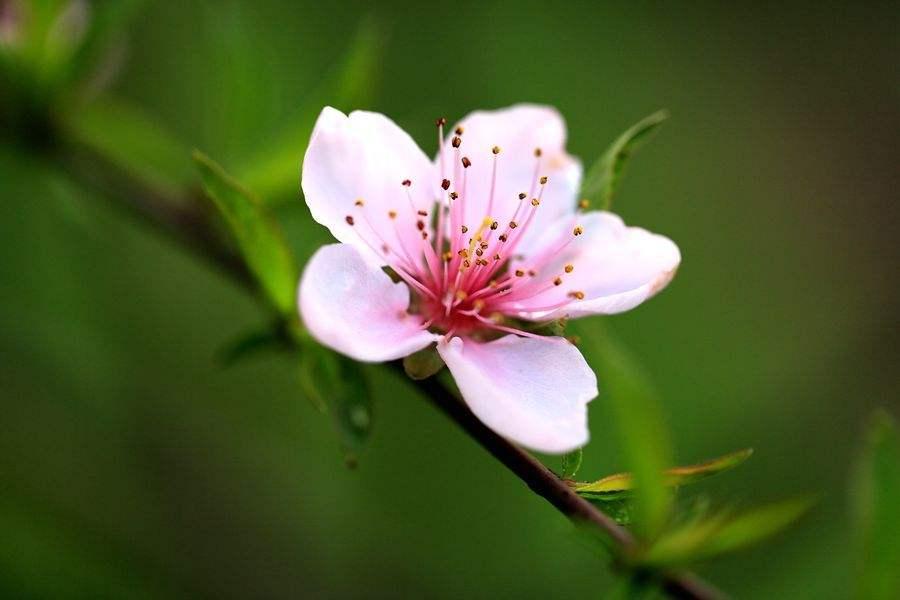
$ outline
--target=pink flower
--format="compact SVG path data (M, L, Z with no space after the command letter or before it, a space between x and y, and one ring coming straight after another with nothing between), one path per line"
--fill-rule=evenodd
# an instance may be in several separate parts
M540 336L522 329L525 323L626 311L656 293L670 281L680 261L679 249L671 240L625 224L611 212L577 212L577 199L582 173L581 162L565 153L566 128L560 115L549 107L518 105L501 110L473 112L445 139L442 120L438 121L439 156L431 162L404 131L382 114L358 111L348 115L326 107L319 117L303 163L302 188L312 216L342 242L320 248L307 264L299 286L299 305L305 326L319 342L358 361L379 362L401 358L437 342L437 350L455 379L466 403L483 422L509 439L540 452L563 453L582 446L588 441L587 403L597 395L597 379L577 348L562 337ZM383 268L388 266L399 279L396 284Z

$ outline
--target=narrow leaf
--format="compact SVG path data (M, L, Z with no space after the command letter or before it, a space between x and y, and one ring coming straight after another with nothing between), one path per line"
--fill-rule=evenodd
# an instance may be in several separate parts
M235 238L239 248L250 269L271 302L282 314L294 316L295 290L298 279L298 268L278 226L261 205L258 198L232 178L217 164L200 152L194 151L194 161L200 172L204 189L224 218Z
M609 210L629 158L656 130L668 117L668 113L664 111L658 111L638 122L617 138L609 148L600 156L587 173L581 191L581 196L594 206L602 210Z
M740 465L752 455L752 449L748 448L719 457L715 459L694 465L677 467L666 470L664 480L665 485L675 487L695 482L732 469ZM635 488L634 476L630 473L620 473L605 477L595 482L580 483L574 488L577 493L587 496L614 497L630 496Z
M853 493L856 506L856 523L858 539L861 546L859 560L859 598L892 599L900 597L900 440L895 421L886 413L880 410L873 417L868 433L863 458L858 468Z
M779 532L793 523L812 507L813 501L809 498L795 498L752 509L736 515L724 513L686 524L660 537L649 549L640 562L654 567L683 565L741 549L754 544Z
M573 480L581 466L583 458L583 450L579 448L562 456L562 466L561 479Z
M324 106L331 105L343 110L349 110L365 106L371 98L379 72L383 50L384 31L375 19L364 19L350 44L344 57L328 74L322 82L301 104L291 118L279 128L277 137L259 146L265 150L258 156L246 161L246 167L241 173L241 180L261 195L268 203L282 197L296 198L299 189L299 176L303 157L317 117Z

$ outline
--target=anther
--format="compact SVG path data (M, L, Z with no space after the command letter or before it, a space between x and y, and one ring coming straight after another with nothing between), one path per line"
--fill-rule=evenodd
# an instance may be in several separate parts
M446 123L446 118L442 117L436 119L435 123L437 127L441 127L445 125Z
M486 242L482 241L480 244L481 249L483 250L488 248L489 246L490 245Z
M464 168L466 168L470 167L472 163L468 157L464 157L460 160Z
M531 201L532 206L536 207L540 204L540 200L536 198L533 198Z
M510 221L509 224L510 229L514 229L517 227L517 223L514 221Z
M360 199L355 200L354 204L356 205L354 206L362 207L364 204L364 200L360 198Z
M570 297L579 300L583 300L585 296L584 292L580 291L572 291L567 294L569 298Z
M534 156L537 157L541 157L542 153L542 152L541 148L537 147L534 151Z
M423 231L425 227L425 223L421 220L419 220L416 222L416 226L419 231Z
M483 254L483 250L480 248L479 248L475 250L475 252L476 256L481 257Z
M471 264L469 260L464 260L463 262L463 266L464 268L468 268L472 265Z
M573 231L574 236L578 236L582 234L583 232L583 228L580 226L576 226Z
M452 139L451 143L453 148L459 148L461 144L461 138L455 135Z
M348 214L345 218L346 223L352 226L354 225L354 220L353 216L349 215Z
M402 181L402 185L406 187L410 187L412 182L411 181L410 179L406 179Z
M496 253L493 258L494 258L495 261L500 261L501 259L501 255L498 253Z
M423 217L427 217L428 214L427 211L423 210L419 210L418 209L417 214Z
M558 286L562 284L562 278L558 276L553 280L553 284L556 286Z
M455 200L459 197L457 192L451 192L449 195L449 196L451 200Z
M428 238L428 232L424 231L422 231L421 234L423 240L427 240Z
M468 251L464 248L465 249L460 249L457 254L462 257L464 258L468 258Z
M528 195L524 192L522 192L518 194L519 201L520 200L524 200L527 196Z
M523 277L525 274L524 270L518 269L515 272L515 276L518 277Z
M445 262L449 262L452 258L453 254L451 251L447 251L443 253L442 257Z
M494 230L498 229L499 225L497 221L493 221L490 226L490 230Z
M548 181L548 177L547 176L544 176L540 177L539 181L541 185L545 185Z
M461 228L462 235L468 232L468 228L466 225L462 225Z
M590 203L588 199L581 199L579 202L579 208L583 210L585 210L589 208Z
M505 234L501 234L498 239L502 242L506 242L508 238L509 237Z
M492 152L494 155L498 155L501 151L501 149L500 147L495 145L495 146L492 147Z
M464 130L462 126L458 126L455 130L456 135L459 136L463 134Z
M388 211L388 215L390 219L396 219L397 215L397 212L393 210Z
M450 185L450 181L447 179L443 179L441 185L441 187L445 190L449 189Z
M567 273L571 273L574 269L574 265L570 264L566 264L564 268L565 272Z

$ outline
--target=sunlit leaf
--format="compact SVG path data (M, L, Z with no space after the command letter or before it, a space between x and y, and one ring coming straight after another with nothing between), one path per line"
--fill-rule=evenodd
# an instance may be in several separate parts
M194 160L200 172L204 189L226 221L236 240L242 254L262 289L272 303L282 314L294 316L295 291L298 279L298 268L278 226L261 205L258 198L232 178L217 164L201 153L194 151Z
M859 560L859 597L870 599L894 599L900 597L900 440L895 421L886 412L880 411L875 414L869 429L863 458L858 468L853 494L857 509L856 519L857 533L861 546Z
M371 392L360 364L354 361L320 346L309 345L302 351L301 362L301 384L304 391L314 403L326 409L331 416L348 466L355 467L357 463L359 454L366 444L371 431L373 415L373 405Z
M668 116L667 111L659 111L638 122L617 138L592 166L585 176L581 191L581 197L587 200L593 207L603 210L609 210L629 158L656 130Z
M276 138L260 145L261 153L245 162L246 167L240 173L240 179L257 192L268 202L284 197L296 198L299 193L300 166L316 119L324 106L329 105L345 111L365 107L372 95L379 72L383 50L384 30L374 19L365 19L357 31L344 57L328 74L325 80L303 100L292 117L280 127Z
M633 358L608 335L590 335L590 345L585 344L601 385L601 396L612 408L615 415L621 448L634 476L634 485L639 490L635 495L634 523L638 532L651 538L668 522L672 507L672 490L666 484L665 470L671 463L672 454L668 430L655 392L646 375Z
M109 160L147 183L163 191L173 191L181 188L192 179L190 152L188 148L137 107L121 101L105 100L92 104L71 115L66 123L73 136Z
M640 563L657 567L683 565L741 549L761 541L779 532L793 523L812 507L813 501L809 498L796 498L766 505L735 514L725 512L692 521L660 536L641 557Z
M579 448L571 452L564 454L562 458L562 463L561 478L569 480L574 479L581 466L583 458L583 450Z
M415 380L421 380L432 376L441 370L444 366L443 360L437 351L436 345L432 345L407 356L403 360L404 370L409 377Z
M719 457L715 459L694 465L677 467L665 470L664 485L675 487L692 483L735 468L742 463L752 455L752 449L748 448ZM631 496L634 490L635 482L632 473L618 473L593 482L578 483L575 487L575 491L582 495L610 499Z

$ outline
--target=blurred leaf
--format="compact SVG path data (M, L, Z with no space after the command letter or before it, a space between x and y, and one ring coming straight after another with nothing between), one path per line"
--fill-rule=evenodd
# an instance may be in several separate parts
M326 78L300 105L292 117L279 128L277 137L262 145L263 151L256 157L246 161L246 168L241 171L241 179L268 201L288 195L296 199L300 189L299 184L302 160L316 120L323 107L330 105L346 111L366 106L371 97L379 71L383 49L384 30L373 18L363 19L341 63L333 68Z
M287 342L284 332L280 330L275 325L261 330L252 331L237 338L223 347L219 353L219 361L224 366L229 367L246 358L267 350L282 350L290 347Z
M188 148L135 106L117 100L106 100L94 103L75 113L68 119L67 126L75 137L119 166L160 190L174 192L184 187L192 178L190 155Z
M564 454L562 458L562 471L560 477L568 480L574 479L581 466L583 458L583 451L581 447L571 452Z
M258 198L225 173L221 167L200 152L194 151L194 160L200 172L205 190L227 222L250 269L255 275L263 290L274 306L286 316L294 316L295 291L298 279L298 268L278 226L261 205Z
M301 386L312 401L330 413L344 453L346 464L351 468L356 466L359 454L370 436L373 412L372 396L360 364L352 360L325 348L311 343L305 347L301 359Z
M601 397L605 396L615 414L621 447L634 476L634 484L638 491L635 495L635 526L642 535L651 539L661 530L670 517L672 506L672 490L666 486L665 470L671 462L672 454L669 435L656 395L646 375L629 354L609 337L608 333L600 336L594 335L589 338L596 372L601 383Z
M437 351L436 345L432 345L407 356L403 360L404 370L409 377L414 380L422 380L432 376L438 372L444 367L444 363L441 357Z
M862 545L859 559L860 573L860 597L870 599L892 599L900 597L900 439L895 422L889 414L879 410L873 417L868 431L863 459L857 470L854 492L854 499L857 505L856 524L859 540Z
M76 80L91 75L98 67L102 65L106 55L112 50L115 45L123 40L125 29L139 13L146 0L118 0L114 2L90 2L90 9L89 20L83 42L79 46L72 59L69 76L69 80Z
M581 197L587 200L597 208L603 210L609 210L621 179L626 164L632 153L636 151L668 117L668 113L664 111L659 111L645 118L634 125L616 139L613 143L592 166L585 176L581 191Z
M809 498L797 498L771 504L733 515L726 512L690 522L663 535L652 545L640 559L640 563L656 567L684 565L747 547L779 532L794 522L811 508L814 502Z
M740 465L752 455L753 450L748 448L728 454L700 464L672 468L665 471L664 483L668 486L675 487L695 482L732 469ZM634 476L630 473L621 473L608 476L594 482L580 483L574 488L577 493L586 496L596 496L600 499L610 499L631 496L634 489Z

